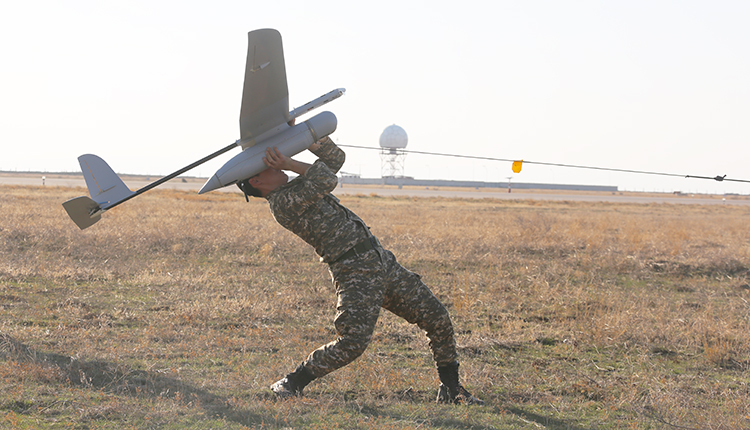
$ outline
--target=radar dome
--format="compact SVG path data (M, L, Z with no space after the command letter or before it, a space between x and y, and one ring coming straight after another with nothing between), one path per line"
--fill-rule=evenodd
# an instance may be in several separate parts
M394 124L395 125L388 126L383 132L380 137L379 143L382 148L399 149L405 148L407 146L408 138L407 134L403 128Z

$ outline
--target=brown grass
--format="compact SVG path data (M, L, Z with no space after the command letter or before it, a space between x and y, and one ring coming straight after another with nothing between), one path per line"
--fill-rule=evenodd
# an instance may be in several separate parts
M269 394L266 386L291 369L312 349L331 339L335 299L327 272L309 247L274 223L263 200L246 203L237 195L152 191L107 213L99 224L81 232L67 217L60 203L85 191L59 188L0 186L0 404L0 427L122 427L493 428L682 428L733 429L750 427L750 319L750 237L747 207L474 200L385 198L376 195L345 197L342 201L365 219L382 242L409 268L420 273L450 310L457 329L465 384L491 405L485 408L433 406L437 380L426 343L419 330L388 314L383 314L372 345L360 360L312 384L303 399L278 403Z

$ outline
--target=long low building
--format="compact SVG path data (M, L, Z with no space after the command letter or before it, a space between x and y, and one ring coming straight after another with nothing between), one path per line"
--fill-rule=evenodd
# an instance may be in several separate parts
M354 185L379 185L402 186L439 187L487 188L508 188L508 182L455 181L453 180L430 180L416 179L408 177L363 178L355 176L343 175L340 180L341 185L349 184ZM562 184L528 183L512 182L511 189L567 190L578 191L594 191L615 192L619 190L616 186Z

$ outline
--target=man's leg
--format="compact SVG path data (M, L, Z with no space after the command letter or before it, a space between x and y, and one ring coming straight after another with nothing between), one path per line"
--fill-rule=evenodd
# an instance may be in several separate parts
M390 251L385 251L388 274L386 281L387 288L382 307L413 324L417 324L426 334L430 341L429 345L433 353L433 358L438 366L446 365L457 360L456 345L453 328L448 311L440 301L422 281L420 276L402 267Z
M448 311L440 301L422 281L419 275L409 271L401 266L390 251L386 251L386 267L388 274L386 281L387 288L383 304L384 308L412 323L417 324L426 334L430 341L430 345L441 382L439 389L437 402L444 403L485 404L481 400L471 395L459 382L457 354L454 332Z
M330 268L338 296L337 313L333 323L338 335L337 339L313 351L295 370L270 388L281 397L299 394L308 383L352 362L364 352L371 341L373 330L378 318L385 291L382 266L379 255L374 249L354 259L333 264Z

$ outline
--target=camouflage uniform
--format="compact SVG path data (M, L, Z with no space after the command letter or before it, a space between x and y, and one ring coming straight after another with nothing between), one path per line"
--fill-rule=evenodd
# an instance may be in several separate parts
M338 183L336 173L344 163L345 153L329 139L315 152L319 159L302 175L266 195L273 216L277 222L314 247L321 260L328 263L338 298L337 311L334 323L339 338L312 352L302 364L314 377L318 378L350 363L362 354L369 344L381 307L417 325L426 332L436 365L441 366L455 362L457 357L453 328L447 310L416 274L402 267L390 251L383 249L362 220L330 194Z

